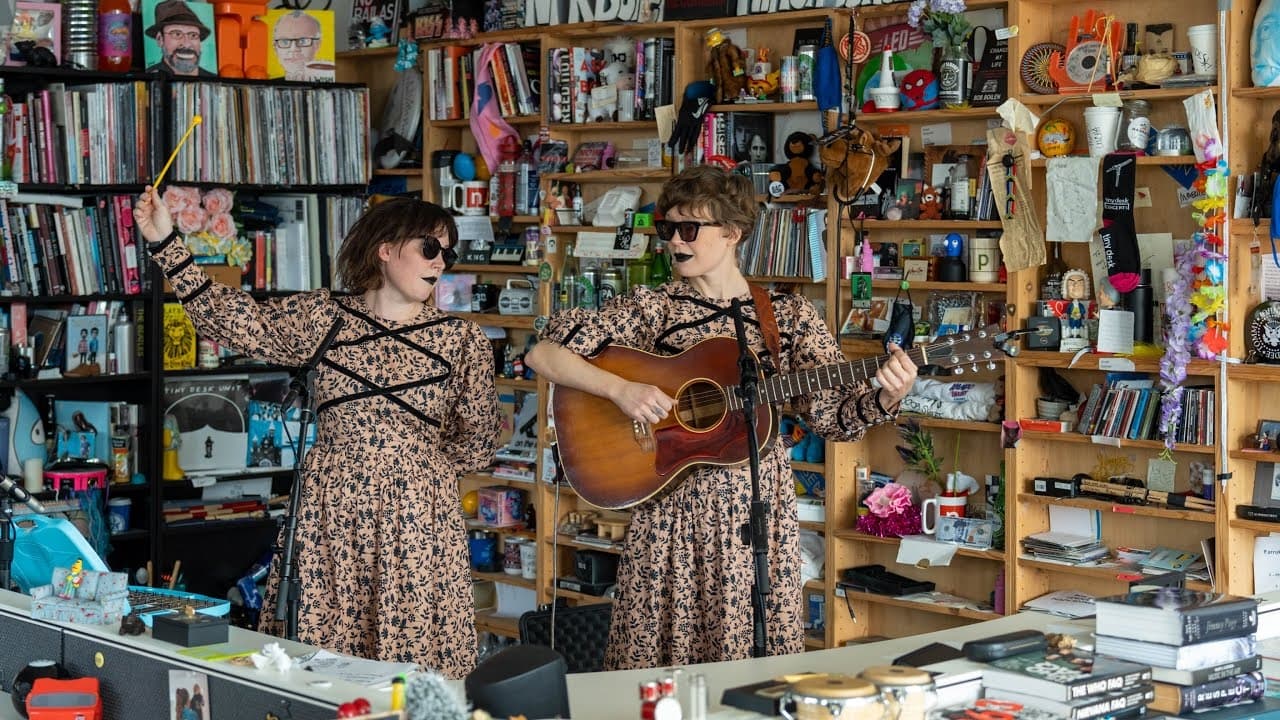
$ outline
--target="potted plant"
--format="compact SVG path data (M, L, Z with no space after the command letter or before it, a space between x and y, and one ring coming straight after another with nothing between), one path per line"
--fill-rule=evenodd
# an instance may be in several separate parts
M935 450L932 433L922 428L916 419L908 419L899 426L898 431L905 444L895 447L904 463L905 468L895 481L911 490L913 503L918 505L922 500L937 496L941 490L940 484L943 472L943 458L938 456Z

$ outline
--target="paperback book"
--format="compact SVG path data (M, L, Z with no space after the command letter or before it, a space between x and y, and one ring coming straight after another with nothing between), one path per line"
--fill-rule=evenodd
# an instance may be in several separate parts
M1262 666L1261 656L1255 655L1243 659L1222 663L1208 664L1192 669L1181 669L1153 666L1152 675L1154 682L1188 686L1201 684L1259 670Z
M1133 688L1151 681L1151 670L1149 666L1117 659L1095 656L1091 653L1077 649L1062 650L1050 649L1005 657L991 661L984 673L984 685L990 690L1015 692L1038 695L1054 701L1070 701L1107 692L1121 691Z
M1097 599L1095 603L1097 617L1096 634L1171 645L1184 645L1249 635L1257 628L1257 601L1251 598L1173 587L1161 587Z
M1257 653L1256 644L1252 636L1237 637L1179 646L1102 635L1098 635L1095 642L1095 653L1165 668L1187 670L1233 662L1252 657Z
M1011 700L1024 706L1049 712L1058 717L1070 720L1089 720L1093 718L1110 717L1140 710L1149 702L1154 699L1154 689L1148 684L1067 701L1049 699L1038 694L987 689L987 697L995 699Z

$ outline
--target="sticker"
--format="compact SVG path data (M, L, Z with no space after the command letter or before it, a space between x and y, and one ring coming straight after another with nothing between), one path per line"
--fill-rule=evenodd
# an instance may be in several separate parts
M1109 357L1107 358L1100 358L1098 364L1100 370L1109 371L1135 371L1135 365L1131 359L1119 357Z
M100 651L94 653L94 663L95 667L100 669L104 667L105 663L105 658L102 652Z
M538 276L541 281L548 281L552 279L553 275L553 271L550 264L547 262L542 262L539 267L539 272Z
M1019 29L1017 25L1013 25L1006 27L995 29L995 36L997 40L1006 40L1018 36L1019 32Z

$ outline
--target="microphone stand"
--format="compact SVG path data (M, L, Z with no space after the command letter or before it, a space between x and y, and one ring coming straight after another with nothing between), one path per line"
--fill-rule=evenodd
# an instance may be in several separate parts
M295 454L294 476L287 513L284 520L284 544L282 550L281 571L278 578L275 620L285 622L285 639L299 641L298 627L301 584L295 559L297 526L305 479L304 466L308 426L315 420L314 375L318 364L333 342L345 321L339 315L311 358L291 379L290 388L281 404L281 416L283 420L293 402L300 399L299 432Z
M756 429L756 406L759 375L756 359L747 342L741 302L735 298L733 302L735 333L738 340L740 380L737 390L742 403L742 415L745 421L751 484L751 497L748 524L742 528L743 536L751 545L754 559L754 580L752 589L753 633L752 656L758 658L767 656L766 619L765 598L771 593L768 571L768 540L767 523L769 503L761 499L760 484L760 463L759 444Z
M11 586L11 568L16 546L16 528L13 523L13 511L12 500L7 492L0 494L0 590L9 590Z

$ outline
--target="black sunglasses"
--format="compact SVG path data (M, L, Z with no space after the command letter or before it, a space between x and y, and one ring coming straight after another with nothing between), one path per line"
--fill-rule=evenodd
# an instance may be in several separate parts
M678 230L680 238L684 243L693 243L697 238L702 227L720 227L723 223L718 223L698 221L682 221L656 220L653 225L658 238L665 242L669 242L674 236Z
M442 247L440 240L433 236L428 235L423 237L422 246L422 252L425 259L430 260L434 260L443 253L443 257L445 266L445 270L449 270L457 262L458 256L457 251L452 247Z

